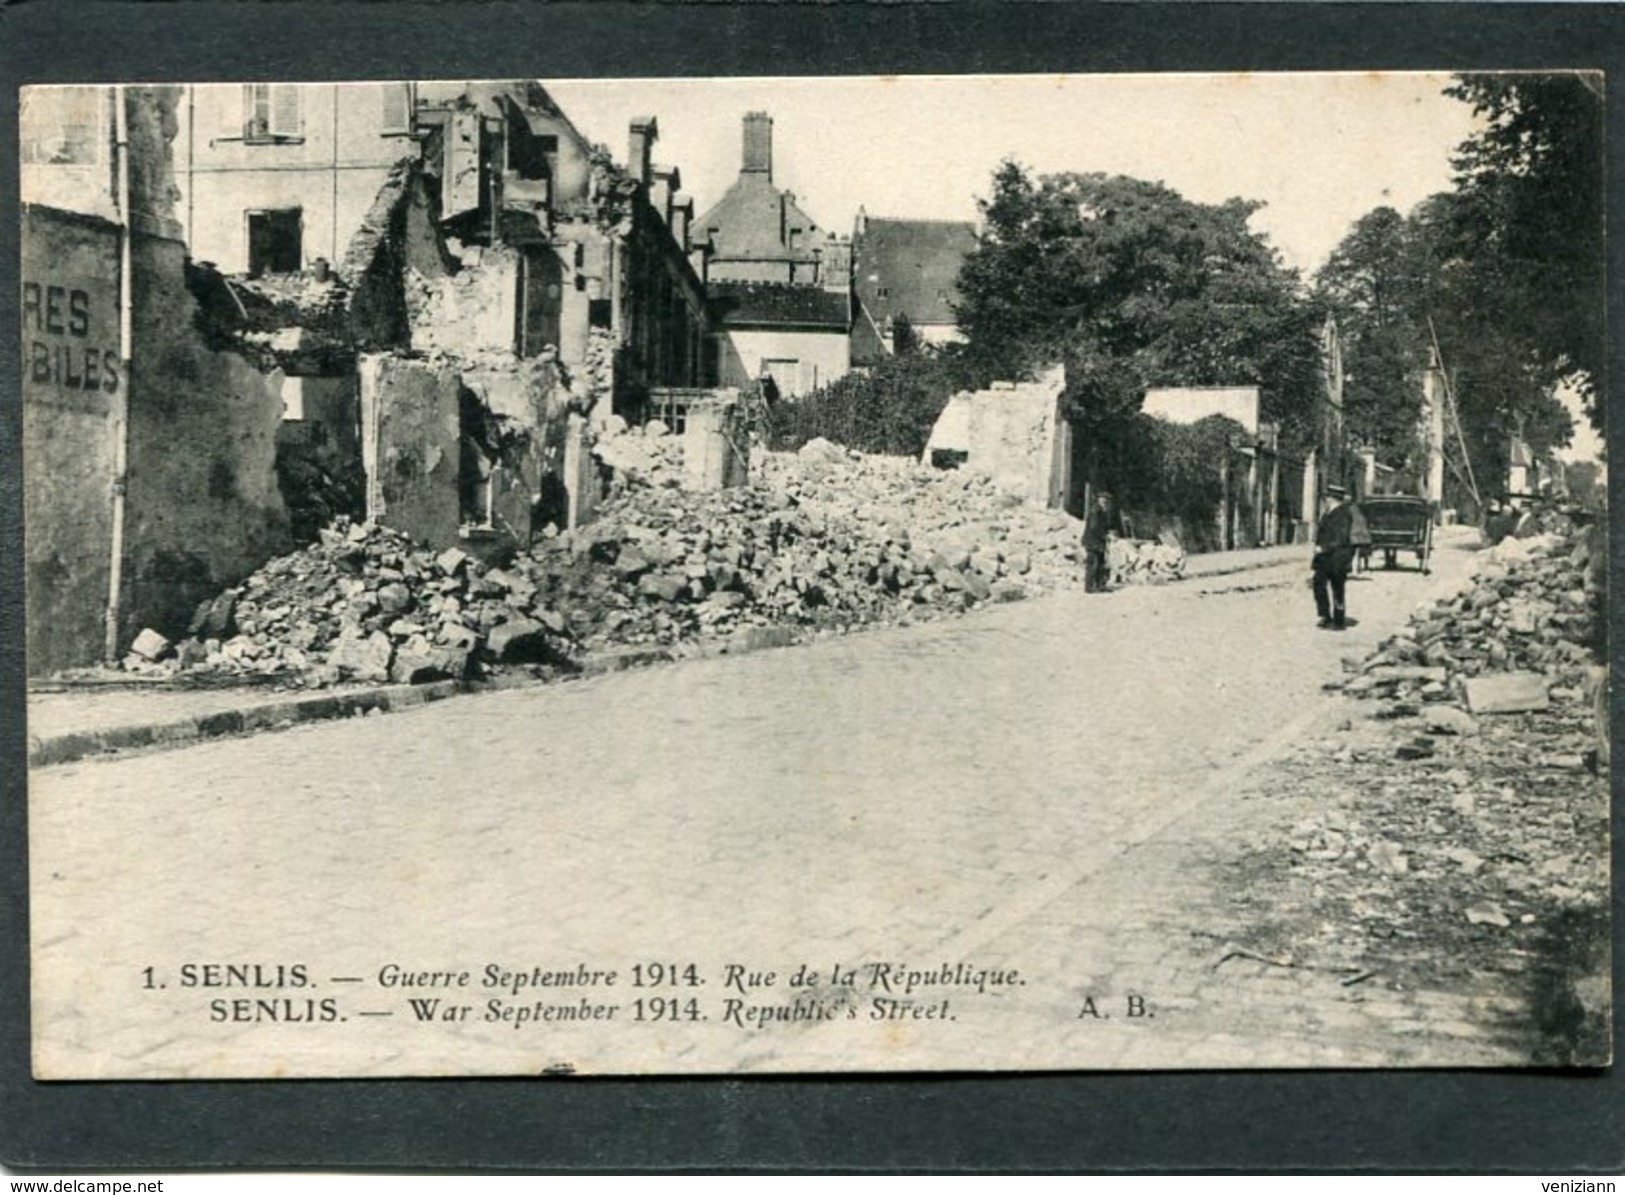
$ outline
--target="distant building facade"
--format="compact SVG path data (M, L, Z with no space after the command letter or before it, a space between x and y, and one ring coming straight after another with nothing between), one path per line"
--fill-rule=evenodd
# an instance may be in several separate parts
M421 97L417 85L402 82L202 84L187 86L177 112L176 169L180 214L194 257L229 274L296 273L319 259L337 265L394 163L415 155L426 131L416 118Z
M822 231L800 206L796 196L773 182L773 119L765 112L752 112L743 117L741 166L738 176L719 201L694 222L695 234L705 247L714 321L718 377L722 385L743 387L769 380L777 394L791 398L837 381L851 369L851 242Z
M709 276L718 281L814 286L822 284L821 260L824 237L813 219L800 207L795 194L777 187L773 181L773 119L766 112L751 112L743 117L742 153L740 173L721 199L695 222L698 237L710 245Z
M719 372L722 385L741 388L770 379L776 396L797 397L841 379L850 369L851 304L844 290L770 283L722 282L711 286L712 310L718 327Z

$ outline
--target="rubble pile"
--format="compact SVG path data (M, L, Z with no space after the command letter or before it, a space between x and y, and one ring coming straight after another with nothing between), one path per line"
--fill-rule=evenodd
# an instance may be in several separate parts
M1160 584L1183 577L1186 562L1185 552L1175 543L1119 538L1108 543L1107 562L1112 585Z
M1253 955L1282 965L1339 972L1353 1002L1393 1000L1391 993L1448 992L1480 1032L1507 1036L1539 1062L1560 1066L1595 1059L1608 1042L1608 815L1606 685L1593 661L1595 622L1602 617L1602 531L1548 522L1543 533L1483 552L1484 565L1461 594L1427 606L1333 687L1358 699L1365 716L1347 717L1329 737L1305 745L1273 769L1266 794L1289 808L1279 840L1265 842L1245 864L1247 900L1258 916Z
M563 616L536 600L535 589L514 573L488 567L456 547L435 553L384 527L341 519L322 531L319 542L270 562L240 585L199 606L185 638L173 644L150 628L138 636L124 665L127 672L172 674L183 671L274 678L306 687L321 687L346 681L412 683L465 678L502 665L523 664L554 668L567 663Z
M1480 1034L1503 1035L1540 1064L1565 1065L1591 1060L1607 1045L1609 808L1607 778L1593 775L1576 749L1589 721L1579 706L1558 706L1546 711L1500 715L1434 732L1436 751L1396 765L1394 747L1411 742L1415 720L1354 719L1336 737L1272 768L1267 795L1297 812L1238 867L1237 885L1254 928L1248 946L1279 965L1337 973L1351 1003L1387 1004L1403 993L1446 993Z
M797 452L761 456L759 478L753 485L700 494L683 490L681 444L655 423L642 431L604 437L594 452L616 472L616 485L593 524L541 542L517 564L556 608L568 611L572 632L588 647L633 643L670 643L700 635L724 636L744 627L774 625L825 627L912 621L1078 583L1076 522L1062 513L1023 508L975 474L941 473L900 458L868 457L816 439Z
M496 568L455 549L436 554L385 528L340 519L308 548L272 561L241 585L200 608L185 638L174 644L153 632L125 661L128 671L227 673L279 677L300 685L472 678L516 666L565 667L585 650L718 639L765 625L812 631L876 623L906 623L1081 584L1077 522L1063 513L1026 507L976 474L932 470L905 459L868 457L816 440L796 454L767 454L754 484L709 492L685 490L681 440L655 426L604 436L594 450L615 479L593 522L567 533L553 529Z
M1604 572L1600 529L1553 525L1553 529L1528 538L1506 540L1483 554L1483 563L1468 589L1417 612L1404 629L1383 641L1371 656L1348 665L1354 674L1333 685L1349 696L1386 699L1401 704L1418 702L1454 705L1468 714L1505 713L1576 703L1597 691L1600 682L1593 665L1602 610Z
M864 455L816 438L794 453L764 454L761 471L763 483L813 515L854 525L854 533L888 549L895 560L910 559L915 577L928 575L951 590L960 590L959 577L967 578L976 601L991 595L1005 601L1044 591L1083 584L1079 556L1082 524L1063 512L1029 506L976 471L932 469L909 458Z

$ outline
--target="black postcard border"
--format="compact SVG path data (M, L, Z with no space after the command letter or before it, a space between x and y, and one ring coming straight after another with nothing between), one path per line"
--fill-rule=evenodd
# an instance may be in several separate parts
M1497 1172L1565 1174L1625 1170L1625 1124L1617 1072L1196 1072L717 1079L517 1079L35 1083L29 1069L20 376L15 353L0 352L0 912L0 1163L20 1172L355 1169L374 1171L1165 1172ZM1625 229L1620 167L1625 125L1625 8L1615 4L1385 3L814 3L276 3L0 0L0 329L18 327L17 88L24 83L316 79L1264 70L1599 69L1609 73L1609 225ZM1621 586L1620 486L1611 493L1614 592ZM1610 367L1624 378L1625 338L1615 302ZM1609 238L1609 280L1618 286L1625 237ZM1615 879L1616 991L1620 991L1620 899Z

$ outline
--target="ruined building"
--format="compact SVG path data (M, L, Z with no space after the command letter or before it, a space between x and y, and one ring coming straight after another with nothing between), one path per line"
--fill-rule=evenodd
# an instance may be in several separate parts
M170 87L27 88L21 110L23 326L21 330L28 669L40 673L115 657L143 625L184 622L197 602L291 545L289 520L276 475L277 438L283 416L283 374L210 342L198 327L199 306L187 284L186 251L176 214L171 149L180 91Z
M688 243L691 208L675 170L654 164L655 121L635 122L627 168L580 135L538 83L409 86L398 84L30 89L24 109L24 332L30 666L36 673L117 656L141 626L181 630L194 607L338 513L367 514L431 544L494 551L589 516L599 482L589 450L595 430L617 414L638 418L656 387L705 387L715 379L701 252Z
M589 370L591 330L603 329L619 354L614 406L635 409L648 385L703 385L710 382L702 255L690 243L692 201L680 191L678 171L653 161L658 128L652 117L633 122L626 168L584 137L539 83L530 82L209 85L187 87L178 136L180 214L194 257L230 276L282 275L355 265L355 242L375 230L380 194L399 186L398 167L417 162L432 188L424 207L448 243L448 265L503 274L478 288L499 306L479 330L461 307L449 312L461 325L436 333L430 320L417 320L412 348L448 347L458 343L534 356L550 344L572 374Z
M283 364L290 348L304 362L304 334L324 320L306 301L286 304L289 288L332 308L321 287L338 286L351 359L329 353L325 372L352 378L353 410L303 404L305 419L327 445L346 438L316 428L329 415L355 428L365 475L365 513L433 543L523 543L546 524L567 525L589 516L597 483L587 448L595 429L615 415L640 419L654 387L702 387L713 377L703 282L687 238L692 204L679 190L677 172L652 161L658 129L652 118L633 122L626 169L584 138L538 82L210 86L190 89L192 124L182 185L200 256L236 268L226 284L238 295L270 296L285 325L271 340Z

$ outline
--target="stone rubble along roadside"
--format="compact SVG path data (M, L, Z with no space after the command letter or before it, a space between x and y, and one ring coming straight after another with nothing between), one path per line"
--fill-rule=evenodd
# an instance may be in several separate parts
M1303 746L1271 770L1261 798L1281 803L1284 832L1238 863L1257 925L1246 945L1292 966L1342 976L1349 1002L1382 1005L1403 1031L1424 1034L1441 999L1458 1012L1440 1032L1515 1039L1537 1062L1562 1065L1605 1062L1608 1035L1608 801L1605 684L1593 661L1595 620L1603 616L1601 530L1554 524L1544 534L1485 551L1484 565L1464 592L1425 607L1335 686L1370 713L1345 719L1334 734Z
M1588 700L1600 711L1606 699L1606 677L1600 663L1605 581L1604 535L1601 526L1577 526L1555 512L1543 517L1544 530L1527 538L1510 538L1482 553L1482 562L1467 588L1417 611L1402 630L1382 641L1375 652L1361 660L1345 659L1346 676L1327 683L1326 689L1361 699L1386 701L1388 717L1418 703L1458 712L1468 717L1538 711ZM1434 713L1434 723L1461 724L1455 713ZM1606 739L1599 736L1594 748L1606 758Z
M1080 523L1063 512L1027 506L974 471L937 471L906 458L867 456L818 439L794 453L758 453L753 484L705 493L684 488L680 437L616 428L594 449L615 480L594 521L571 532L553 532L493 566L455 548L433 553L387 527L341 519L322 531L318 542L268 563L240 585L201 605L176 642L145 631L123 663L126 672L160 677L238 676L318 689L345 682L402 683L473 679L520 669L543 677L574 669L589 651L748 638L757 627L790 628L800 633L927 620L1056 590L1081 588ZM1169 545L1120 542L1114 562L1124 583L1141 583L1179 576L1184 555Z

